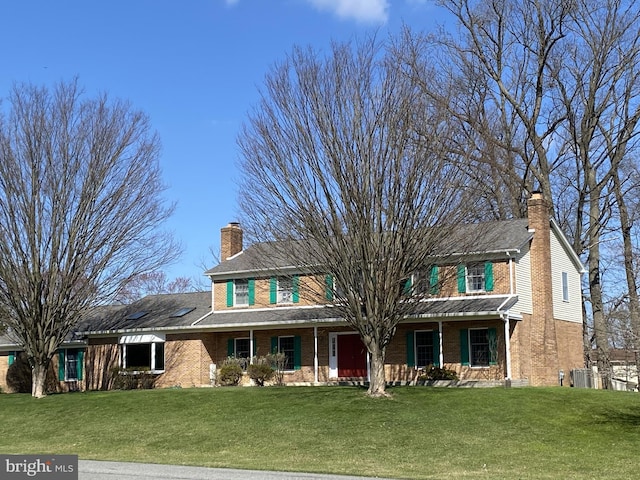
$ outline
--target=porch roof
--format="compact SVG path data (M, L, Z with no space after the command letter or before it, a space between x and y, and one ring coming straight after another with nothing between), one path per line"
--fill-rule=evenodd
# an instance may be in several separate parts
M193 325L200 328L223 329L227 328L254 327L258 328L278 326L335 323L341 323L345 320L340 317L336 309L329 307L273 307L275 308L215 311ZM456 297L451 298L428 300L421 302L416 308L416 313L408 318L415 319L462 318L496 316L507 314L509 309L517 302L517 295L493 295L491 296Z

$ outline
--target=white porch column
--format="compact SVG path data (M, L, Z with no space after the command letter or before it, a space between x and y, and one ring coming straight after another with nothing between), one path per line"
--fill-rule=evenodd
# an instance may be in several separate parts
M314 325L314 383L318 384L318 370L319 366L318 357L318 327Z
M250 364L253 364L254 358L254 350L255 352L254 345L254 332L252 328L250 331L250 346L249 344L250 353L249 351Z
M442 321L439 321L438 324L439 336L438 334L439 344L439 362L440 368L444 368L444 364L443 345L443 332Z
M507 380L510 380L512 376L511 367L510 341L510 324L509 319L507 315L503 316L504 326L505 348L506 377Z

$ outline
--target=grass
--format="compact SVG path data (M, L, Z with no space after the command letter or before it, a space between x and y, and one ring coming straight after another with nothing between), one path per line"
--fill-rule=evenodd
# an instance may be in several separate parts
M274 470L284 470L419 479L566 479L637 478L637 456L640 445L640 394L563 388L466 389L392 388L392 399L370 399L361 389L344 387L274 387L94 392L53 395L37 401L26 395L0 395L0 453L78 454L80 458Z

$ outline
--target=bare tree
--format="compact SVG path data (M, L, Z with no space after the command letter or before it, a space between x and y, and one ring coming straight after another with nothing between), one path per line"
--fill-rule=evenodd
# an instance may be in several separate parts
M404 289L410 275L428 266L454 226L463 221L473 205L460 181L461 169L449 162L443 139L451 138L447 117L432 104L427 103L412 79L403 74L394 55L373 37L353 44L333 44L330 55L324 57L310 49L297 48L268 74L261 102L250 116L239 138L242 155L241 209L244 215L243 225L258 240L280 240L275 245L284 248L279 254L291 259L292 263L313 272L332 274L336 287L333 308L359 333L370 355L371 362L369 394L373 396L385 395L385 351L395 333L398 322L415 309L418 289Z
M448 109L451 119L459 125L453 152L469 165L469 175L504 192L505 200L495 197L495 213L517 215L524 213L522 192L538 187L553 201L554 213L571 238L574 250L587 261L589 275L585 293L601 370L606 375L608 369L608 341L604 309L600 246L610 238L623 220L613 216L615 212L625 213L616 204L613 182L635 141L640 117L638 71L640 47L640 9L636 2L625 0L489 0L437 0L457 21L457 35L445 30L431 35L414 35L407 30L398 50L407 73L422 79L421 87L425 94ZM430 61L438 61L435 80Z
M158 164L159 140L150 128L148 118L123 101L108 101L106 94L93 99L84 99L76 81L58 84L54 90L23 84L14 86L8 99L9 111L0 121L0 302L3 310L3 321L26 352L33 376L32 396L45 396L45 376L52 357L84 313L92 306L110 299L132 275L153 270L177 258L180 250L170 235L156 229L171 213L174 207L165 204L161 196L164 189Z
M155 271L151 272L146 272L135 275L125 283L119 291L115 299L117 303L128 304L148 295L178 293L192 292L197 290L193 280L186 277L177 277L172 280L168 279L166 273L162 271Z

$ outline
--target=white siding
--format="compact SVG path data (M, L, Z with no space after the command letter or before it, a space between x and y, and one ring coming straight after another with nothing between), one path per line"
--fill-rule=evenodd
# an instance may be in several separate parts
M511 309L517 312L531 314L533 310L532 303L531 270L529 245L522 248L523 249L520 255L515 260L515 284L516 282L515 292L518 296L518 303Z
M552 227L551 232L551 265L554 318L561 320L582 323L582 317L581 275L557 236L557 233ZM562 272L567 272L569 301L563 301Z

